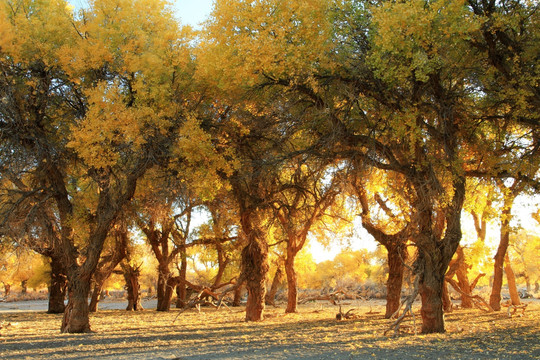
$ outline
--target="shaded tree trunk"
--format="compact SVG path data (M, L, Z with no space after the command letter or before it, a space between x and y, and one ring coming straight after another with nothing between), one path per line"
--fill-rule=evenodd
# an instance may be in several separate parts
M67 285L67 278L65 269L59 257L52 256L54 257L50 257L51 277L50 284L48 288L49 292L48 309L47 313L56 314L63 313L65 309L65 300Z
M82 274L80 269L68 271L68 289L69 299L64 314L61 329L61 333L85 333L90 332L88 297L90 293L90 274Z
M443 308L444 312L452 312L453 308L453 304L449 293L448 283L445 281L443 285L442 298L443 304Z
M102 279L100 278L99 280L95 280L94 283L94 287L92 292L90 301L89 306L89 311L92 312L97 312L98 308L98 304L101 299L101 294L103 289L104 281L107 279Z
M445 333L443 306L443 300L444 274L442 276L433 262L425 261L425 268L421 276L419 292L422 300L421 312L422 320L422 333Z
M276 295L283 278L283 273L282 269L279 265L274 275L270 290L266 295L265 301L267 305L271 305L275 306L275 297Z
M239 307L241 304L241 299L243 287L243 285L241 284L235 289L234 294L233 301L232 305L235 307Z
M27 294L27 286L28 280L26 279L21 281L22 294Z
M170 302L171 298L166 299L168 298L167 291L168 286L167 284L171 276L167 261L166 263L160 262L158 269L159 275L158 273L157 294L157 306L156 311L170 311ZM172 288L170 291L170 295L172 298Z
M242 251L242 261L243 273L246 279L246 286L248 293L246 308L246 321L258 321L263 320L263 314L265 306L266 284L266 277L268 269L267 258L267 244L259 239L261 237L252 233L247 236L250 240L248 244ZM261 230L252 230L256 232Z
M11 288L11 284L4 282L3 281L4 290L4 294L6 298L10 293Z
M137 311L144 310L141 304L140 287L139 279L140 275L140 266L138 267L133 266L128 263L124 263L122 266L123 270L123 274L126 284L125 289L126 287L128 304L126 308L127 311Z
M406 248L402 242L397 243L394 241L385 245L387 252L388 269L389 269L388 277L386 285L387 291L385 318L389 318L400 308L401 294L404 270L404 262L408 256Z

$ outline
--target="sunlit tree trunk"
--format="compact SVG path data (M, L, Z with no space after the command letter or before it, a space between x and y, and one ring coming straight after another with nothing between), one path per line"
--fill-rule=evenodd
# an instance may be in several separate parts
M297 312L298 295L297 286L297 278L295 268L295 258L296 254L292 251L288 249L287 256L285 260L285 269L287 277L287 286L288 290L287 303L286 313L293 313Z
M404 262L407 258L406 246L402 243L398 244L391 243L395 246L389 244L386 246L387 250L388 269L389 269L388 277L386 285L387 291L385 318L390 318L398 310L400 306L402 286L404 270Z
M515 275L511 266L510 259L507 252L505 256L505 264L504 268L507 280L509 291L511 301L512 305L520 305L521 303L518 291L517 290Z

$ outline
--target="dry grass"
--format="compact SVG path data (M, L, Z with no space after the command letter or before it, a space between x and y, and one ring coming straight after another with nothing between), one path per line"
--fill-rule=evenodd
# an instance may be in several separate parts
M0 323L12 325L0 330L0 359L257 359L361 359L365 358L404 359L497 359L540 359L540 303L531 303L523 317L508 318L505 312L487 314L476 310L459 310L447 315L447 334L415 335L407 333L389 336L382 335L391 322L383 318L383 301L371 303L355 303L343 307L343 311L355 306L360 317L356 320L335 321L336 308L330 305L312 304L301 306L299 313L284 315L283 309L269 308L266 321L258 323L245 323L242 309L226 310L204 309L200 312L190 311L181 314L173 325L177 310L162 314L151 310L130 313L117 310L103 311L91 316L93 334L59 334L61 316L35 312L0 314ZM381 312L377 314L366 314L371 310ZM413 325L409 318L406 325Z

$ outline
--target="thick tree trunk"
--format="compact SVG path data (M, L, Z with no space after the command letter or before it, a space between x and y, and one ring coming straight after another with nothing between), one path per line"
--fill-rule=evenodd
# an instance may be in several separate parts
M419 291L422 301L421 313L422 319L422 333L445 333L442 295L444 280L444 276L439 274L436 268L429 266L429 263L426 263L426 267L422 277Z
M50 260L51 271L51 275L50 284L48 288L49 292L48 309L47 313L52 314L59 314L64 312L65 308L65 298L66 294L67 282L66 272L62 263L60 259L56 257L51 257Z
M61 333L86 333L91 332L89 320L89 312L88 299L90 291L90 276L81 276L78 270L73 275L69 276L68 290L69 296L69 300L65 310L61 328Z
M266 277L268 269L267 258L267 244L263 241L258 240L252 233L251 240L242 252L242 264L243 270L246 280L246 286L248 293L248 297L246 307L246 321L259 321L263 320L263 314L265 306L266 282Z
M169 311L170 307L170 300L168 301L168 305L166 299L167 283L170 277L170 272L168 267L168 263L160 263L158 270L157 298L157 306L156 311Z
M275 297L276 295L283 278L283 273L282 269L279 265L274 275L270 290L267 294L265 300L266 304L269 305L275 306Z
M401 246L390 246L391 245L385 246L387 250L387 257L389 272L386 287L387 285L387 293L385 318L390 318L399 309L400 305L404 268L404 262L407 257L406 247L401 244Z
M509 288L510 297L512 305L521 305L521 303L516 283L515 275L512 269L509 257L507 252L505 259L505 266L504 268L507 279L508 288Z
M287 257L285 261L285 270L287 277L287 287L288 291L287 302L287 307L285 311L287 313L297 313L297 304L298 300L297 289L297 279L295 270L294 266L295 254L289 251Z

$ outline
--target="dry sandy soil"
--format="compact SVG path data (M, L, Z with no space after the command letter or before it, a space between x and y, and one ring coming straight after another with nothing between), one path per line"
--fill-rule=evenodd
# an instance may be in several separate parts
M61 315L50 315L38 310L39 306L35 304L28 309L22 303L2 303L0 307L0 323L5 326L0 331L0 359L113 359L117 360L152 359L340 359L540 359L540 302L532 301L522 317L508 317L506 311L495 313L484 313L479 310L458 310L446 315L447 334L415 335L412 318L408 319L399 334L383 335L391 322L383 318L384 303L379 301L366 302L358 301L344 305L344 311L354 307L359 317L353 320L335 321L337 308L329 304L311 304L301 306L298 313L285 315L283 308L268 308L266 321L246 324L242 308L216 310L211 308L184 312L175 320L179 310L163 313L147 310L140 312L127 312L120 310L103 310L91 316L92 334L59 334ZM102 309L124 306L104 303Z

